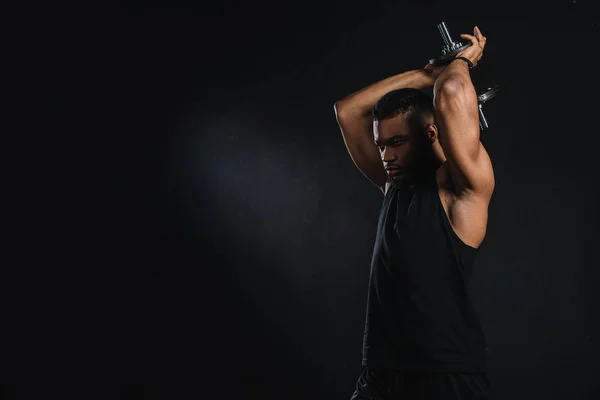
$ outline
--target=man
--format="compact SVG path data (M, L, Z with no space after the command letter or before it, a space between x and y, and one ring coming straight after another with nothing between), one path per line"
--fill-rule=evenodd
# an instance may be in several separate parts
M360 171L384 192L371 267L363 347L362 372L351 400L366 399L490 399L492 395L486 371L486 339L467 290L475 257L486 233L488 208L495 184L491 161L480 140L477 96L468 71L481 59L487 38L475 26L474 35L462 34L473 43L447 65L406 72L383 80L347 96L335 104L336 117L351 158ZM433 101L422 90L433 86Z

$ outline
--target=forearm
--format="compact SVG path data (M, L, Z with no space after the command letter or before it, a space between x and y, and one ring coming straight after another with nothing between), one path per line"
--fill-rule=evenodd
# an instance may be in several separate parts
M336 102L336 108L338 115L343 114L357 116L369 116L373 107L377 102L381 98L387 93L394 90L402 88L413 88L422 90L433 87L435 80L434 75L422 69L412 70L386 78L349 95Z

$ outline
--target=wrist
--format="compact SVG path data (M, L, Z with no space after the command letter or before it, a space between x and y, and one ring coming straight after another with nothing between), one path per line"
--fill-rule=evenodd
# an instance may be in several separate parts
M432 87L439 76L443 69L444 68L435 67L428 64L422 69L418 70L420 74L423 85L425 88Z
M463 56L456 56L453 61L458 60L464 64L467 65L468 68L471 69L474 67L474 64L467 58Z

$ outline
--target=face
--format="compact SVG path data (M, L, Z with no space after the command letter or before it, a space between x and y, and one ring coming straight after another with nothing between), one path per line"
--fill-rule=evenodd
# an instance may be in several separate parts
M403 180L414 176L423 170L428 160L431 160L432 150L431 142L426 133L425 126L419 131L418 127L412 126L403 113L393 118L373 122L374 140L379 149L383 164L388 174L394 181Z

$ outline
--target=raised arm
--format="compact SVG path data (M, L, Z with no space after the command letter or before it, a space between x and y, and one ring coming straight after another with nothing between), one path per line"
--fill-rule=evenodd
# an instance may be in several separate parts
M407 87L421 89L432 87L443 68L433 68L429 66L423 69L408 71L382 80L355 92L337 101L334 105L334 111L346 146L350 156L357 168L370 180L385 193L385 187L388 177L384 169L380 153L374 142L373 132L372 109L379 99L389 92L398 89Z
M449 170L457 195L475 195L491 197L494 187L494 178L491 162L488 154L480 141L480 132L477 95L470 76L468 63L461 59L455 59L441 72L434 85L434 103L436 115L436 120L439 130L439 140L447 160ZM475 67L482 55L486 40L476 26L474 30L475 36L463 34L461 36L470 40L474 44L457 55L457 57L467 57Z

